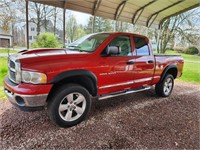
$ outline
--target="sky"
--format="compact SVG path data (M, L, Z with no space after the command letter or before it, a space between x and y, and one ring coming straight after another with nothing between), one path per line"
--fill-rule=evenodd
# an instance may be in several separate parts
M75 11L67 10L67 12L69 12L73 14L76 18L78 24L87 25L87 24L89 20L89 17L92 16L88 14ZM200 24L200 19L196 19L196 20L195 24L198 25ZM18 15L22 15L20 11L15 10L15 13ZM20 6L22 3L20 2L19 3L15 3L14 7L16 5L18 5ZM25 16L24 13L22 19L25 19ZM23 7L19 7L19 8L23 8L26 6L21 6ZM1 2L3 0L0 0L0 4ZM199 7L198 10L200 11ZM1 10L1 6L0 8ZM30 14L30 11L29 12ZM67 17L66 18L67 20Z
M76 18L78 24L87 25L89 18L91 15L88 14L75 11L67 10L66 12L72 13ZM15 3L17 2L11 3L12 5L9 6L14 7L15 10L16 4L20 9L22 8L26 9L25 8L24 4L25 5L23 2L23 6L21 2ZM15 12L17 16L21 16L23 20L24 18L25 20L25 14L22 14L22 12L17 10ZM0 0L0 5L2 2L2 0ZM0 6L0 10L2 9ZM29 14L31 13L29 10ZM19 25L21 24L20 22ZM67 15L67 13L65 14ZM66 17L67 20L67 16ZM24 24L23 22L22 24ZM30 6L29 7L30 9Z
M89 18L91 15L88 14L75 11L71 11L72 13L76 18L78 24L87 25Z

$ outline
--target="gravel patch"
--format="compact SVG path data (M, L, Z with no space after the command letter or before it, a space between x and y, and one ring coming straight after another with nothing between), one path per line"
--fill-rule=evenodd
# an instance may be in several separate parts
M76 126L69 128L60 128L51 123L48 117L46 110L35 112L23 112L14 107L7 101L0 101L0 149L81 149L151 149L200 149L200 98L199 94L200 90L200 85L195 85L182 82L176 81L174 90L172 94L169 98L160 98L155 95L154 89L147 91L109 99L100 101L94 101L91 112L86 120Z

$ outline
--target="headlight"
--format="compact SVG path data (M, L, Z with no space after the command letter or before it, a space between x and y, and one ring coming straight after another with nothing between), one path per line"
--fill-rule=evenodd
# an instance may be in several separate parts
M42 84L47 82L47 78L46 74L37 72L23 71L22 72L22 82L27 83L38 84Z

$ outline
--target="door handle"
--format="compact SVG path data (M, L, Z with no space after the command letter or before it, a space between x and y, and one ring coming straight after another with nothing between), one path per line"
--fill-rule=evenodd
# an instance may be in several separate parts
M128 61L127 63L128 65L136 63L133 61Z
M155 62L152 60L148 60L147 63L150 64Z

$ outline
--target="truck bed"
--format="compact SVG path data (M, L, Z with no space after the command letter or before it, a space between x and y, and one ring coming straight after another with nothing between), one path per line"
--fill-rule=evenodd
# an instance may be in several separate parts
M180 56L181 58L181 55L177 55L165 54L154 54L155 57L159 57L170 56Z
M180 77L182 73L182 71L184 60L182 56L180 55L176 55L160 54L156 54L154 55L156 63L155 75L161 75L161 74L166 68L167 67L170 65L174 65L177 66L177 70L178 72L177 77Z

